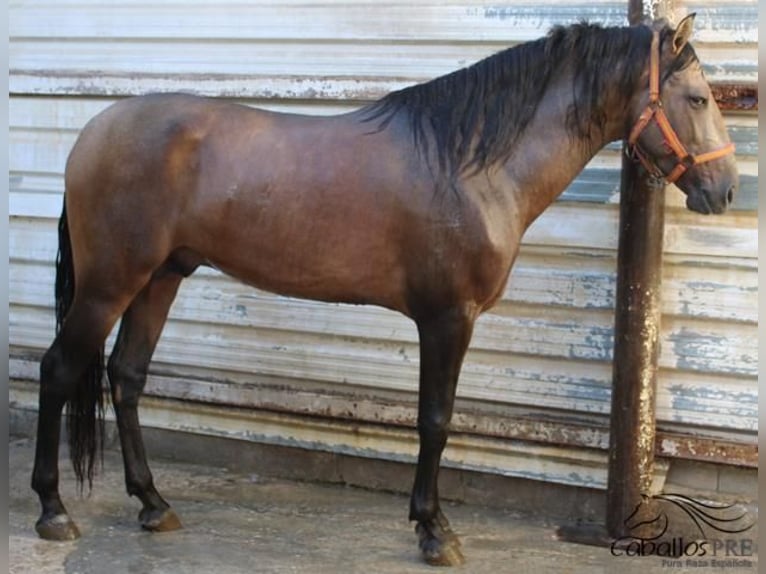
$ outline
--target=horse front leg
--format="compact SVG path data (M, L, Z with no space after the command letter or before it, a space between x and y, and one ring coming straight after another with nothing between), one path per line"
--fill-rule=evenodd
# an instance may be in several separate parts
M417 426L420 440L420 447L410 509L410 519L417 522L416 529L422 554L427 564L448 566L459 565L464 562L458 538L451 529L447 520L440 508L438 493L438 476L441 456L448 437L448 428L452 414L457 383L461 365L471 337L475 315L467 309L454 309L428 319L417 321L420 340L420 382Z

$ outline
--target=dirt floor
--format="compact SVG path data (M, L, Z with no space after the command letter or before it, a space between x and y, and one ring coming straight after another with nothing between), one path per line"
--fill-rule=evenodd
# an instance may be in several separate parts
M90 496L79 498L66 456L61 456L62 495L83 536L77 541L57 543L38 540L33 527L39 511L37 496L29 489L34 444L28 439L12 439L9 446L9 540L11 573L193 574L210 573L400 574L434 572L434 568L421 563L412 524L407 521L408 500L405 496L340 486L279 480L230 472L225 469L156 460L152 463L156 485L180 516L185 528L175 532L156 534L141 531L137 525L138 502L129 498L124 489L121 458L116 451L106 451L104 467ZM519 513L464 504L446 506L445 511L462 540L466 563L455 572L499 574L508 573L599 573L758 572L755 559L750 560L752 566L738 567L723 563L696 564L645 557L612 556L609 549L562 542L556 538L556 525Z

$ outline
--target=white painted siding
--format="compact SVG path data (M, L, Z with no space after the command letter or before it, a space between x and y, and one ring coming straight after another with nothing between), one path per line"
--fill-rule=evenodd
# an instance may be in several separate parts
M84 122L119 97L152 91L181 90L229 98L273 109L318 113L343 111L394 89L454 70L512 44L541 36L554 23L569 23L586 18L609 24L624 23L627 1L490 3L465 1L264 2L189 0L157 3L23 0L10 2L10 124L11 374L22 383L12 386L11 399L22 405L32 404L36 362L53 335L53 266L66 156ZM460 384L456 429L466 433L459 444L494 440L463 457L456 446L448 458L454 465L556 481L603 486L610 390L620 151L614 144L599 154L567 192L530 230L502 302L479 321ZM396 426L413 424L418 360L415 328L406 319L385 310L291 300L244 287L212 271L200 271L184 283L155 356L148 393L157 397L263 409L239 433L224 420L228 407L209 412L152 401L148 424L292 444L262 412L281 412L301 437L313 414L327 417L326 424L381 422ZM739 209L723 217L702 217L683 210L681 193L671 188L666 226L661 367L657 412L662 433L714 437L740 444L754 444L757 426L757 161L757 119L754 114L731 114L726 118L736 143L743 183ZM698 14L695 44L711 81L756 82L757 6L755 1L686 2ZM400 456L383 437L360 445L320 437L309 446L391 458ZM414 453L414 434L408 433L405 452ZM549 470L555 458L567 472ZM182 418L170 423L164 407Z

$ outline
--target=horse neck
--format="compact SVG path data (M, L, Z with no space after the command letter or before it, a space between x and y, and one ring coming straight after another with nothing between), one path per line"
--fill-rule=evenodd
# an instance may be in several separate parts
M595 128L586 136L574 135L567 129L567 120L572 102L572 74L564 73L549 87L540 103L535 115L519 141L516 150L497 173L502 182L495 182L512 196L513 212L524 229L535 220L568 186L598 152L608 143L626 137L625 131L630 121L628 110L635 109L635 94L626 94L617 89L605 94L607 115L603 131Z

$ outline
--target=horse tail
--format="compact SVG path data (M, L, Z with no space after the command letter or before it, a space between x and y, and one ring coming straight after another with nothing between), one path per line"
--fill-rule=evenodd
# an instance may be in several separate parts
M67 420L66 425L71 460L80 490L82 490L86 477L90 488L92 488L98 454L103 461L104 411L103 374L104 370L104 348L102 344L74 387L73 391L66 403ZM56 332L59 333L73 302L75 291L75 279L71 242L65 201L58 227L59 246L56 262L55 296Z

